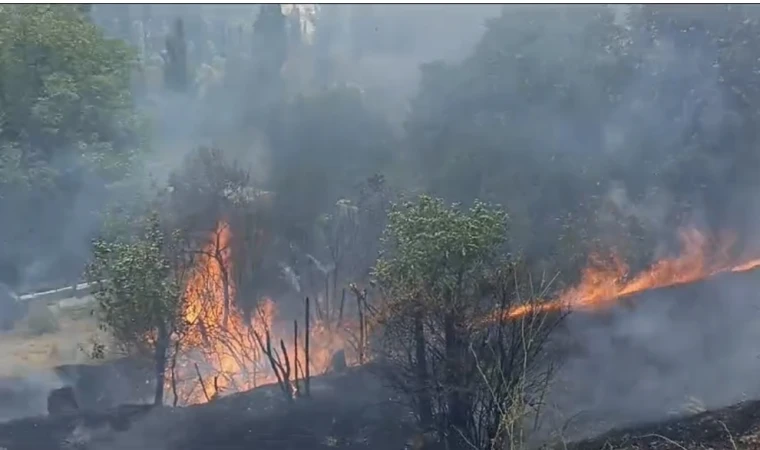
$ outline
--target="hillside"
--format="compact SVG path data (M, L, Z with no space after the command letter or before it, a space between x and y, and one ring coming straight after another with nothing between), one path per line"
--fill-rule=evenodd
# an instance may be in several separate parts
M74 442L79 449L108 450L147 449L154 450L203 450L211 448L219 450L251 449L303 449L353 448L372 449L403 448L411 429L404 410L366 369L313 378L312 399L303 399L291 404L285 401L277 386L266 386L244 393L228 396L211 403L184 408L152 408L145 406L124 406L100 413L88 412L68 416L28 418L0 424L0 447L9 450L60 450L70 448Z
M760 401L751 401L712 411L705 412L688 417L612 431L595 438L568 445L559 445L554 447L570 450L597 450L601 449L630 450L690 450L694 449L733 450L760 449Z
M313 399L286 404L275 386L267 386L248 392L224 398L212 403L185 408L168 408L154 409L148 406L125 406L101 413L84 412L73 416L28 418L0 424L0 446L8 450L60 450L74 448L85 450L126 450L137 449L164 450L247 450L252 448L268 450L297 449L301 450L344 449L404 449L414 434L406 411L398 405L366 370L354 370L347 373L315 378ZM752 401L687 417L611 431L598 437L573 443L557 443L551 448L571 450L695 450L700 449L727 450L760 448L760 401Z

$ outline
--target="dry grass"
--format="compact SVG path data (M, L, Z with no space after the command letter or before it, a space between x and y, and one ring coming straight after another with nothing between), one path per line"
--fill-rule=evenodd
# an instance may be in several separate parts
M57 321L58 329L48 329L46 333L40 334L31 323L25 320L13 330L3 334L0 340L0 357L4 362L0 367L0 376L10 376L23 375L52 368L58 365L88 362L90 358L84 349L91 349L93 340L97 339L102 341L105 337L103 332L99 330L96 318L91 315L91 306L82 306L74 308L60 309L53 307L49 310L52 317Z
M58 331L60 327L57 316L48 305L42 302L34 302L30 307L27 315L24 321L28 333L32 336L39 336L47 334L52 334Z

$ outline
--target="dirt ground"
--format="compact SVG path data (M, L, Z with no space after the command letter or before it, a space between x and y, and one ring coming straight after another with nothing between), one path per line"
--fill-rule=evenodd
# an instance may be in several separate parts
M56 306L49 307L58 324L58 330L42 334L35 333L29 323L29 316L17 324L13 331L0 334L0 357L4 363L0 367L0 377L21 376L47 370L59 365L85 363L92 360L89 356L95 341L102 342L105 336L98 328L97 320L92 314L92 305L82 304L60 308Z

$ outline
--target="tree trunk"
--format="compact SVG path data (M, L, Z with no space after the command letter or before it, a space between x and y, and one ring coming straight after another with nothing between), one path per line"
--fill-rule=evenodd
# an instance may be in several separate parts
M163 324L158 327L158 335L155 348L154 359L156 377L156 381L154 401L154 405L163 405L163 400L165 379L166 363L167 352L169 344L169 336L165 326Z
M429 380L427 367L426 346L422 316L422 312L415 312L414 319L414 330L415 352L417 383L416 389L417 393L417 400L419 411L418 411L422 427L426 428L432 425L432 402L429 393Z
M462 448L462 434L467 435L469 406L467 398L468 380L464 379L462 371L464 345L458 329L455 313L448 313L444 320L445 364L445 386L447 393L446 399L448 412L447 443L450 450Z

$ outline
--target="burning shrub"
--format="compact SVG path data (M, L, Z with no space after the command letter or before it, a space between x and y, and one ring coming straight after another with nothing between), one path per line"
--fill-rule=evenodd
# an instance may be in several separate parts
M179 341L181 347L172 363L172 388L179 403L197 403L211 400L228 392L244 391L263 384L278 383L289 400L295 395L308 393L309 374L325 372L329 367L334 354L344 348L346 339L343 333L344 328L334 327L318 317L314 318L307 299L304 321L299 331L298 321L279 320L275 302L267 298L261 299L250 313L245 314L234 300L240 295L234 278L235 268L231 257L234 240L228 223L220 222L203 249L199 251L193 268L185 286L185 306L183 334Z

